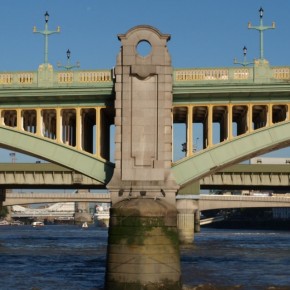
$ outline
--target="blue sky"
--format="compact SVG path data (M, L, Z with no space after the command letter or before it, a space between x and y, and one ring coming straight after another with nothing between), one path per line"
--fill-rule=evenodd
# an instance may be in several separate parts
M49 30L56 30L57 26L61 26L61 33L52 35L49 40L49 61L55 68L58 61L66 63L66 50L71 49L71 63L79 61L82 69L108 69L114 67L120 47L117 35L125 32L134 26L141 24L147 24L156 27L163 33L171 34L171 39L168 45L174 67L218 67L233 66L233 61L235 57L242 61L242 49L245 44L248 49L247 59L251 60L259 56L259 32L246 28L249 20L254 25L259 25L259 15L258 10L262 6L264 10L264 25L271 25L272 21L276 21L276 29L264 32L264 57L269 60L271 65L290 65L290 0L262 0L258 1L250 0L179 0L113 0L109 1L87 0L11 0L1 3L0 16L1 31L0 62L0 71L23 71L36 70L43 61L44 57L44 45L43 36L32 32L34 24L41 31L44 27L44 14L47 10L50 15L49 24Z
M80 61L82 69L97 68L110 68L115 65L116 57L120 47L120 43L117 39L117 34L124 33L133 26L141 24L146 24L154 26L162 32L171 34L172 38L168 45L172 58L174 67L213 67L232 66L234 57L242 58L242 49L245 44L248 49L248 60L259 56L259 39L257 31L248 30L247 25L249 20L254 25L258 25L259 21L258 11L261 5L264 10L264 25L271 25L272 21L276 21L277 29L265 32L265 56L272 65L281 65L290 64L290 1L284 0L262 0L258 1L248 0L239 1L235 0L180 0L121 0L102 1L94 0L8 0L1 4L0 16L1 30L1 53L0 70L36 70L38 66L43 60L43 36L32 33L32 29L35 24L39 30L44 28L44 14L47 10L50 15L49 24L49 30L55 30L59 24L62 33L51 36L49 42L49 62L54 65L59 61L65 62L66 58L65 53L68 48L72 51L72 61Z

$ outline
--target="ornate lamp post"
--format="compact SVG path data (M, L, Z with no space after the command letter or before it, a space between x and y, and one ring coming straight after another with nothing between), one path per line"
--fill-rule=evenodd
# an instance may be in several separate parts
M15 163L16 159L16 153L15 152L10 152L12 153L9 153L10 158L11 156L11 162L14 163Z
M234 64L239 64L243 66L247 66L248 65L253 64L253 62L247 62L246 57L247 53L247 49L245 45L243 48L243 56L244 54L243 62L238 62L236 58L234 60Z
M60 31L60 27L58 26L56 31L52 31L48 30L48 25L49 15L47 11L46 12L44 15L45 19L45 29L41 31L36 29L36 26L34 26L33 31L34 33L38 33L44 35L45 44L44 57L44 64L47 65L48 63L48 36L52 34L59 33Z
M74 68L78 68L80 67L80 63L78 62L77 61L76 65L71 65L70 62L71 51L68 49L66 53L67 57L67 64L63 66L63 65L60 64L62 63L58 63L57 66L60 68L65 68L66 70L70 70Z
M187 143L183 143L181 144L182 148L182 152L185 152L186 155L187 151Z
M260 59L264 60L264 55L263 38L263 34L264 30L272 29L276 29L275 22L272 22L272 26L263 26L263 17L264 11L262 7L261 7L259 11L260 19L260 25L258 26L252 26L251 22L248 23L248 28L250 29L254 29L259 31L260 35Z
M199 151L198 150L198 146L199 136L198 138L197 136L196 141L194 144L193 152Z

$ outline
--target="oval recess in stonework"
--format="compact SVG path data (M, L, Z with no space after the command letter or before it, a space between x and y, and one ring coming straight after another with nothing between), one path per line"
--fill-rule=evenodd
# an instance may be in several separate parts
M147 41L146 40L142 40L137 44L136 48L137 52L140 56L144 57L148 56L151 52L152 48L151 44Z

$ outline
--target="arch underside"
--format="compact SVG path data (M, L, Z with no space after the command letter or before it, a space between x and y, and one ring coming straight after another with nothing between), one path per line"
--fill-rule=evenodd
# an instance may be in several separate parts
M237 137L234 140L221 143L215 146L210 149L201 151L197 154L191 157L183 159L173 165L172 169L176 180L181 188L192 182L197 181L205 176L210 175L227 167L259 155L289 146L290 146L290 122L282 122L273 126L256 130L250 134ZM106 161L100 160L89 154L75 150L74 148L59 144L49 139L41 139L29 133L16 131L15 129L4 127L0 127L0 147L11 149L30 155L61 165L81 173L99 181L102 184L106 185L112 177L114 165Z
M29 133L24 132L20 132L14 129L7 127L0 127L0 146L3 148L10 149L46 160L50 162L58 164L83 174L96 180L105 185L110 180L113 173L114 167L110 162L100 160L91 155L84 152L80 152L73 148L65 145L59 144L49 139L41 139Z
M175 179L181 188L206 176L214 173L234 164L247 160L256 156L289 146L290 146L290 121L282 122L272 126L256 130L249 134L240 136L231 141L227 141L219 144L209 149L201 151L197 154L191 157L185 158L174 164L172 168Z

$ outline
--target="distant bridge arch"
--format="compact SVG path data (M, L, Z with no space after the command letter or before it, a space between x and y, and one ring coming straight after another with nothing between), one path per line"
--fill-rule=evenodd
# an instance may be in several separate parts
M172 169L177 182L181 187L181 188L208 175L210 175L229 166L268 152L286 147L290 145L290 121L278 123L273 126L256 130L251 133L242 135L230 141L221 143L209 149L204 150L193 156L181 160L173 165Z
M59 144L50 139L40 138L33 134L15 130L15 129L8 127L0 127L0 146L7 149L14 149L22 153L31 155L58 164L76 171L97 180L103 184L107 184L113 173L114 165L107 161L101 160L88 153L78 151L70 146Z
M3 204L6 206L19 205L32 204L47 203L70 202L82 202L105 203L110 203L111 199L110 194L106 193L94 193L86 192L81 194L71 193L8 193L5 200Z
M213 195L207 195L205 196L200 196L199 201L198 199L199 204L198 208L200 211L218 209L246 208L273 208L290 207L290 198L287 196L278 196L280 197L272 196L266 197L252 196L230 195L231 196Z

